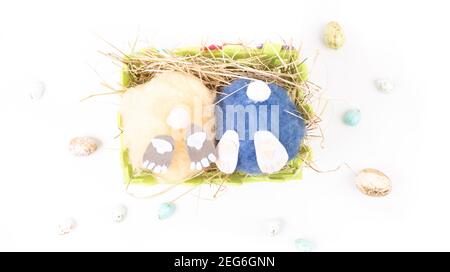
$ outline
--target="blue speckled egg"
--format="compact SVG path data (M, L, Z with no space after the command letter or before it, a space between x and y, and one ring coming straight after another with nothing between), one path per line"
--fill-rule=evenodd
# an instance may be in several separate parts
M162 204L161 205L158 212L158 218L161 220L163 220L168 218L172 216L175 211L175 204L168 202Z
M256 131L261 130L266 130L272 132L278 139L285 148L288 154L289 160L293 159L299 152L301 142L305 134L305 129L304 120L299 118L300 114L288 95L285 89L275 84L267 84L271 92L267 99L263 101L256 101L251 99L247 94L247 87L253 80L239 79L234 81L229 85L222 89L220 94L217 98L216 119L217 140L219 141L225 131L232 129L239 133L240 143L238 161L236 171L252 174L262 174L257 163L253 136Z
M312 242L306 239L303 239L299 238L294 241L296 247L298 251L303 252L312 252L313 248L313 246Z
M343 118L344 123L350 126L357 126L361 119L361 111L358 109L353 109L345 112Z

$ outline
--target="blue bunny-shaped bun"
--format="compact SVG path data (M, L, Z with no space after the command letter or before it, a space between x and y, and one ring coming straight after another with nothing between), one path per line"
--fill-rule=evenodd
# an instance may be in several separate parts
M254 175L261 174L257 161L253 135L256 131L265 130L272 132L278 139L287 151L289 160L293 159L299 152L301 142L305 134L305 126L304 121L293 102L292 102L285 89L275 84L267 84L270 89L270 96L263 101L256 101L250 98L247 93L247 88L253 80L242 79L238 79L222 89L216 100L216 127L217 135L216 139L220 140L223 134L228 130L235 130L239 136L239 150L236 171ZM244 114L241 113L244 108Z

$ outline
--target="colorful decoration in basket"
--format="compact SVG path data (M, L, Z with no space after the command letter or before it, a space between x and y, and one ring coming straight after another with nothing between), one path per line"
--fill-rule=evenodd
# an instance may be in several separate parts
M124 165L127 181L162 181L173 182L201 180L218 176L239 181L255 178L254 180L299 178L301 173L301 164L308 156L301 152L309 149L302 145L306 130L306 124L314 118L302 87L306 84L306 67L299 57L298 51L291 46L266 44L261 48L253 48L232 44L180 49L162 54L157 50L149 49L121 59L125 64L124 84L127 88L120 107L120 123Z

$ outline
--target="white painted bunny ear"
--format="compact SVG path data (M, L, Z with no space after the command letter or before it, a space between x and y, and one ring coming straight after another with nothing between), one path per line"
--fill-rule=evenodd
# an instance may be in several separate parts
M271 94L271 90L269 86L264 82L259 80L254 80L248 85L246 95L247 93L247 97L256 102L261 102L265 101L269 98Z

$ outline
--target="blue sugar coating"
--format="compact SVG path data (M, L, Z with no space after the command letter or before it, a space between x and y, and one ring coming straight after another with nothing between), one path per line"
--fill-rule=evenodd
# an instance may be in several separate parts
M305 128L304 121L290 113L300 116L300 114L293 103L290 99L285 89L275 84L268 84L271 90L271 94L269 98L262 102L255 102L248 98L246 93L248 84L252 81L243 79L239 79L234 81L229 85L222 89L221 93L217 98L216 118L217 132L216 138L219 140L227 129L232 129L238 132L240 137L240 146L237 166L236 171L243 172L250 174L262 174L257 163L253 135L249 135L250 131L249 121L261 118L268 122L252 122L257 130L266 130L270 131L276 135L277 128L276 125L278 122L278 139L285 147L289 156L289 160L293 159L299 153L301 141L305 133ZM227 113L226 109L237 109L236 106L243 108L250 105L255 105L249 107L257 110L252 111L246 111L245 118L245 130L242 126L244 122L238 128L238 113ZM271 114L272 109L276 112L276 105L278 105L278 118L275 119L276 115ZM234 123L227 126L227 121L231 124L231 116L234 116ZM274 128L271 127L272 118L274 118L275 124ZM275 121L279 118L279 122ZM257 131L253 129L253 133Z

